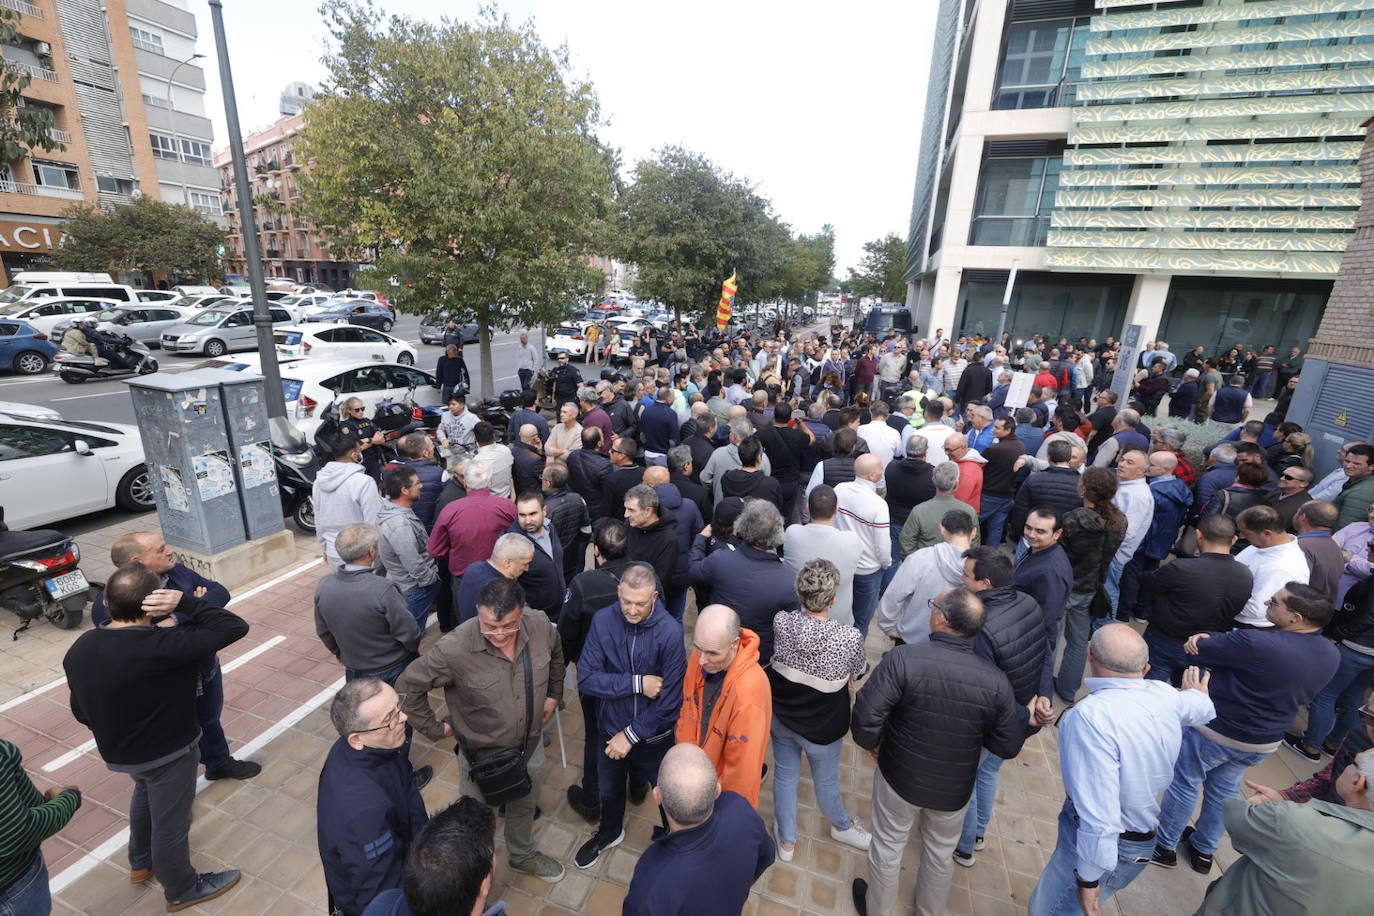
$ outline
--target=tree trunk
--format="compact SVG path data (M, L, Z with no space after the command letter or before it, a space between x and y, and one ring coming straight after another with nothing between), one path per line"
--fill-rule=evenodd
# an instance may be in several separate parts
M492 337L490 323L479 317L478 322L479 355L481 360L480 383L480 396L484 399L494 397L494 377L491 353Z

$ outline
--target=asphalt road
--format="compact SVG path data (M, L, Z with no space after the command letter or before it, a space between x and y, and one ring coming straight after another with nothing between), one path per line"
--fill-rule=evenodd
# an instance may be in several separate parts
M67 419L128 423L135 423L132 401L124 380L90 381L77 385L62 382L54 373L33 377L7 373L0 376L0 401L11 401L48 406L58 411ZM515 387L514 350L518 343L519 332L495 335L492 344L492 360L495 367L495 390ZM442 351L439 346L422 344L419 340L419 315L400 315L391 333L416 348L418 368L432 370ZM205 360L204 356L172 355L156 349L153 354L160 364L159 373L172 373L190 370ZM470 342L464 348L464 353L475 388L480 384L481 359L478 343ZM531 343L537 347L541 344L538 331L530 333Z

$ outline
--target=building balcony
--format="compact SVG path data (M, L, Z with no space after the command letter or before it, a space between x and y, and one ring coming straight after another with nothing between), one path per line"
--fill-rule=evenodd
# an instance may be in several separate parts
M84 193L81 189L67 188L5 180L0 180L0 193L8 193L32 196L47 197L79 201L84 199Z
M72 143L72 136L70 132L53 127L49 129L48 136L53 140L64 145ZM18 123L14 118L3 119L3 123L12 129L17 129ZM0 0L0 5L3 5L2 0Z
M267 248L265 254L266 258L275 260L281 258L282 254L280 250L273 248Z
M40 20L46 18L42 8L24 0L0 0L0 7L6 8L19 13L25 16Z
M58 72L41 66L10 61L7 64L13 69L26 74L35 80L53 83L59 83Z

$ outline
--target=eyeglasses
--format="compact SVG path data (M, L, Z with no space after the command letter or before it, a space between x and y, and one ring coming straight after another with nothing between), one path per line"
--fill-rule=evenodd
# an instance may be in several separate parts
M354 734L364 734L380 730L390 729L399 723L402 711L399 703L383 720L382 724L372 728L359 730Z
M361 406L357 406L359 407L348 408L349 412L364 412L366 407Z
M519 626L490 630L483 629L479 631L482 636L490 638L499 638L514 635L519 632Z
M1286 473L1279 476L1283 480L1296 481L1300 481L1301 479L1295 476Z
M935 610L939 610L943 614L944 610L942 606L938 604L935 598L928 598L927 602L929 608Z

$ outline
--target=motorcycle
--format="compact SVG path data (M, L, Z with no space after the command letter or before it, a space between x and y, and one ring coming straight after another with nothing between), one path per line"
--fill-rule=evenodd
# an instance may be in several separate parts
M146 375L158 371L159 365L146 345L125 335L105 334L106 343L132 364L130 368L116 366L101 358L62 352L56 355L54 369L63 381L72 384L80 384L91 379L107 379Z
M22 622L11 638L15 640L36 618L45 617L60 629L74 629L82 623L86 606L98 595L100 588L89 583L79 568L80 550L74 540L56 530L10 531L3 523L3 508L0 508L0 605L15 613Z
M273 417L269 423L272 451L284 516L289 517L299 529L307 533L316 532L312 496L313 484L320 464L304 434L287 419Z

